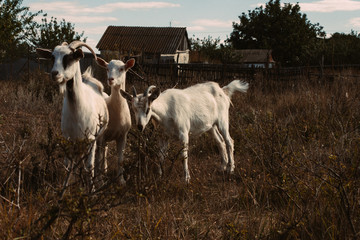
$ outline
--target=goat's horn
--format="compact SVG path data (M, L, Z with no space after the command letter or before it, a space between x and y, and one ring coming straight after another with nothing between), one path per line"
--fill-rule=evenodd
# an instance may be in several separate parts
M147 97L148 97L150 92L152 92L150 91L156 88L156 86L152 85L148 87L146 91L145 89L144 96Z
M135 87L134 86L132 87L133 93L133 97L136 97L137 95L137 93Z
M74 50L78 48L83 46L87 48L88 48L95 58L96 60L97 58L97 57L95 53L91 47L87 44L81 41L74 41L70 43L69 46L70 49Z

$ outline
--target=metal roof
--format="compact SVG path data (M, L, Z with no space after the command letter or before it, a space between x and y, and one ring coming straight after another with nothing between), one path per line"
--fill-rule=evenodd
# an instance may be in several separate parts
M240 58L240 62L247 63L273 63L275 62L272 57L272 51L267 49L244 49L240 50L234 50L232 55Z
M189 48L189 41L186 29L185 27L140 27L118 26L108 26L108 27L101 38L96 47L100 50L110 50L117 51L121 50L126 51L131 51L152 53L171 54L175 54L177 50L185 50Z

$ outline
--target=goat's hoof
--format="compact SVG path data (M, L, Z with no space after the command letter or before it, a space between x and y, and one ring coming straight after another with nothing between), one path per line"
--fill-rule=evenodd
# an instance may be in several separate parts
M230 175L234 174L234 172L235 166L232 166L227 168L227 173Z
M126 185L126 181L122 175L118 177L118 182L121 184L119 185L125 186Z
M227 166L225 165L221 165L220 170L221 172L225 172L227 170Z

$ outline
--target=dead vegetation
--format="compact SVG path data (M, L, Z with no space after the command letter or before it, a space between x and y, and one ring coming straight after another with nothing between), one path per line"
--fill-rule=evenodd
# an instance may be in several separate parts
M116 147L110 144L109 159L110 170L106 178L106 184L92 193L86 190L82 165L86 151L83 143L66 141L61 137L60 126L61 97L57 88L44 73L36 72L19 80L1 82L0 95L0 230L0 239L215 239L355 239L359 237L360 188L360 84L355 72L342 72L335 76L310 79L306 78L287 81L273 81L259 74L251 83L247 95L237 94L233 99L233 105L230 109L230 132L235 142L235 174L229 177L219 171L220 159L215 143L206 134L190 142L191 185L183 184L182 164L179 155L181 147L173 142L165 167L165 175L160 179L157 174L157 149L155 141L159 133L149 128L142 137L134 127L130 132L125 155L125 165L128 181L126 186L120 186L115 178L116 160ZM63 161L66 154L79 166L69 187L64 189L63 184L66 174ZM138 89L144 89L146 85L136 82ZM58 197L65 190L63 197Z

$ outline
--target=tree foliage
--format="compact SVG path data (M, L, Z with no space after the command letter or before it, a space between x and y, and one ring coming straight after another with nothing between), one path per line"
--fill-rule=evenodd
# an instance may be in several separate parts
M46 14L43 15L42 23L37 23L35 19L43 11L39 11L35 13L30 12L28 7L22 6L22 0L0 0L0 62L11 61L27 54L29 50L33 50L34 47L52 48L64 41L70 42L74 40L81 40L86 41L86 38L83 38L84 33L78 34L74 29L74 24L65 21L64 19L59 23L56 18L51 17L50 22L46 18Z
M87 38L83 38L84 32L80 34L75 31L74 24L65 21L63 18L62 21L58 22L57 18L51 17L50 22L45 18L42 19L42 24L39 25L39 29L36 33L34 37L32 38L32 42L35 46L45 48L52 49L63 42L67 42L69 43L75 40L81 40L85 42Z
M326 49L324 53L324 63L330 65L353 64L360 64L360 35L353 31L349 34L339 33L334 33L330 38L326 40Z
M265 7L261 6L239 16L240 23L233 23L233 31L227 41L236 49L272 49L275 61L280 62L284 65L301 65L308 64L309 58L313 59L318 57L318 51L319 45L318 37L324 37L325 33L322 26L318 24L312 24L307 18L306 14L302 14L298 3L293 5L288 3L282 5L280 0L270 0Z
M232 60L231 54L232 50L231 46L227 44L220 43L220 38L215 38L214 40L211 36L207 36L209 37L201 39L198 38L194 39L192 38L190 39L191 43L191 49L194 51L198 52L201 56L207 60L207 62L213 62L230 63Z
M11 60L20 56L23 51L25 51L29 37L31 36L38 25L34 20L35 17L39 15L41 11L35 12L37 13L32 13L29 11L29 7L25 7L21 6L23 0L0 0L0 62L3 62L5 60Z

